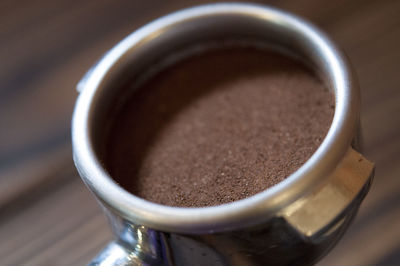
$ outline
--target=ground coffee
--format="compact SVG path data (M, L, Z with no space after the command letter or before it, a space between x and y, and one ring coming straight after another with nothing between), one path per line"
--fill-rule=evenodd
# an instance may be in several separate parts
M202 53L183 60L155 75L142 85L119 109L113 121L107 140L105 166L115 180L128 191L149 201L172 206L189 207L212 206L246 198L273 186L287 177L302 165L320 145L330 126L334 111L333 97L315 75L299 62L274 52L252 48L234 47Z

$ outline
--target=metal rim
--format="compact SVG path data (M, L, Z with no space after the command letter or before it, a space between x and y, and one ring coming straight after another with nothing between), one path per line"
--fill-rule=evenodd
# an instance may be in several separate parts
M295 16L273 8L251 4L226 3L200 6L183 10L161 18L143 27L130 35L113 48L96 66L87 77L83 88L75 107L72 123L72 139L75 164L83 180L104 205L132 222L163 231L186 233L214 232L234 229L262 222L274 215L281 209L294 201L325 181L330 173L339 162L349 147L355 131L355 126L358 119L358 88L343 56L327 37L315 27ZM334 119L327 135L318 149L304 165L283 181L268 189L251 197L231 203L211 207L195 208L185 208L164 206L141 199L127 192L116 183L101 166L95 155L90 138L90 130L88 124L93 112L91 107L97 96L98 88L101 84L104 77L132 46L156 32L160 32L172 25L183 23L187 20L195 17L208 16L215 16L228 13L233 15L238 14L254 17L266 23L279 22L284 27L288 27L301 34L313 44L318 53L329 69L330 85L334 88L336 103Z

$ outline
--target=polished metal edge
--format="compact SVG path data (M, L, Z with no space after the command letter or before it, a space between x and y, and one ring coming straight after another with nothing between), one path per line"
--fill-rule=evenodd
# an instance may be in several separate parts
M115 212L135 223L159 230L173 232L209 233L243 227L260 223L272 216L280 209L288 205L327 181L329 174L339 163L348 149L355 134L359 107L359 95L357 83L348 68L348 64L336 46L321 32L310 24L295 16L273 8L252 4L229 3L207 5L186 9L161 18L139 29L123 40L105 55L86 78L84 84L80 84L81 92L75 107L72 124L72 139L75 164L85 183L103 203ZM106 78L115 73L120 65L124 65L129 59L127 55L135 46L140 45L175 27L194 19L207 19L227 14L234 16L244 16L300 34L307 41L304 45L311 45L316 57L321 58L321 64L328 72L329 85L334 89L336 101L335 115L330 129L322 144L309 160L299 169L285 180L273 187L251 197L231 203L206 208L183 208L164 206L147 201L130 194L113 181L97 159L93 150L89 122L93 115L93 104L98 97Z

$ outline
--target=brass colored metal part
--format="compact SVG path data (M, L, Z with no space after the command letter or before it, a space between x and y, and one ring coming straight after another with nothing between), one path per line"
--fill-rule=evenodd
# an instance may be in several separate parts
M284 209L281 213L288 223L303 235L310 238L322 232L332 224L332 221L336 221L338 227L344 219L340 219L340 216L351 203L355 200L362 190L370 177L373 174L374 164L366 159L359 153L350 147L345 156L333 173L327 184L318 190L298 200ZM329 231L324 233L327 234L332 231L331 227Z

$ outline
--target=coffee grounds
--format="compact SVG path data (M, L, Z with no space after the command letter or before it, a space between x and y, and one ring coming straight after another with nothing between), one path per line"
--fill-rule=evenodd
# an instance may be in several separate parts
M191 207L212 206L247 198L278 183L295 171L313 154L324 138L332 121L334 110L333 97L315 75L299 62L274 52L248 48L227 48L223 50L210 51L184 59L151 78L134 93L119 110L111 127L107 142L105 166L116 181L128 191L147 200L169 206Z

